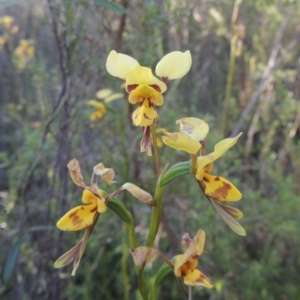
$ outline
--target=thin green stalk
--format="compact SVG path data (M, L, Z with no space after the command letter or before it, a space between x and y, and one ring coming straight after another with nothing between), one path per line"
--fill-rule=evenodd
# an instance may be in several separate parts
M156 187L154 198L154 205L152 209L152 212L150 221L149 232L146 244L147 247L151 247L154 241L159 227L162 211L162 199L163 189L164 189L160 184L160 176L159 178Z
M148 296L147 287L144 275L142 270L141 270L136 267L136 270L138 278L138 284L139 290L143 299L144 300L148 300ZM136 235L135 233L134 222L131 214L130 213L131 218L131 222L129 226L129 236L130 248L133 249L137 248L138 246Z
M125 238L127 231L127 227L125 222L124 221L122 225L123 233L122 254L122 267L124 290L124 300L129 300L129 288L128 290L129 284L129 279L127 265L128 250L128 246Z
M221 133L223 136L225 135L227 118L227 113L229 101L231 95L233 80L235 69L235 64L237 44L237 39L238 39L236 35L234 35L231 39L230 60L229 64L229 68L227 78L226 90L225 95L223 111L222 116L221 129Z

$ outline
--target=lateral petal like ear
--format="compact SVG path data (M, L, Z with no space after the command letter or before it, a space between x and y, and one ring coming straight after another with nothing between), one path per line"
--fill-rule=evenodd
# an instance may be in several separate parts
M191 154L196 154L199 149L201 148L201 144L190 136L184 133L180 132L170 133L165 130L162 130L162 131L164 135L162 138L163 142L168 146L175 149L180 150L187 152Z
M177 120L176 123L180 125L180 132L184 133L190 136L197 141L203 141L206 137L207 134L209 130L209 127L207 123L200 119L196 118L188 117L189 118L185 118Z
M159 62L156 67L155 71L156 75L162 78L166 78L169 80L178 79L183 77L190 70L192 62L192 59L190 51L183 52L175 51L164 56Z
M238 139L242 134L243 133L239 133L236 137L232 138L228 138L221 141L215 145L214 151L207 155L198 157L197 162L197 171L201 171L205 166L212 162L213 162L223 155L228 150L235 145Z
M131 57L127 55L120 53L118 53L114 50L112 50L109 55L107 59L106 66L108 72L113 76L121 78L121 79L125 79L126 75L131 71L136 68L139 64L138 61Z

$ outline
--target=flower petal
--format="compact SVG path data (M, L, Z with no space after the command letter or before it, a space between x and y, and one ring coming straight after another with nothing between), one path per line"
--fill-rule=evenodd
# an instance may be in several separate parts
M244 236L246 236L246 232L244 228L229 214L228 214L216 200L211 199L210 198L211 202L221 217L224 221L226 223L230 226L231 229L239 235Z
M105 98L104 101L106 103L108 103L118 99L124 98L124 94L122 93L115 93Z
M115 173L113 169L111 168L105 168L105 166L101 163L100 163L93 168L95 174L99 175L101 178L103 180L110 185L115 181L113 181L115 174Z
M214 152L211 153L205 156L202 156L198 157L197 162L197 170L199 170L199 171L205 167L208 164L216 160L220 157L228 150L233 146L235 145L238 139L242 134L243 133L239 133L236 137L232 138L228 138L221 141L215 145Z
M141 246L131 250L132 258L133 256L134 264L140 269L144 269L145 266L155 260L155 258L159 255L158 251L152 248L144 247L146 246Z
M97 203L92 203L92 204L84 206L79 206L72 209L68 212L57 222L57 226L60 230L67 231L76 231L84 229L90 226L94 223L94 219L95 215L97 212Z
M188 273L187 275L183 276L184 282L184 284L194 286L202 286L208 288L212 288L213 286L212 282L206 277L203 273L196 269L194 269L194 270Z
M114 50L112 50L109 55L107 59L106 66L108 72L113 76L121 78L121 79L125 79L126 75L131 71L136 68L139 64L138 61L131 57L127 55L120 53L118 53Z
M243 218L243 213L239 210L233 207L226 205L222 203L218 203L219 206L223 208L223 210L224 210L231 216L235 219L238 220Z
M175 51L164 56L158 63L155 71L156 75L162 78L166 78L169 80L178 79L183 77L190 70L192 62L191 54L190 51L183 52Z
M86 186L83 180L83 178L81 174L80 166L78 161L74 158L69 162L67 166L69 170L70 175L72 179L76 185L82 187L82 188L86 188Z
M177 122L175 123L180 125L180 132L184 133L190 136L194 139L199 142L204 140L209 130L209 127L207 123L200 119L196 118L188 117L190 118L183 118L176 121Z
M187 152L191 154L195 154L201 148L201 144L188 135L180 132L170 133L165 130L162 130L162 131L164 135L162 138L163 142L168 146L175 149L180 150Z
M242 195L236 187L230 182L224 178L223 177L215 176L205 173L203 177L202 183L204 184L205 188L205 194L210 197L216 200L223 201L231 201L229 202L239 201L242 197Z
M155 123L158 118L158 115L156 111L152 105L150 103L148 99L147 99L143 101L142 105L141 105L133 112L132 117L133 124L136 126L141 126L146 127L150 126L154 123Z
M138 66L126 75L126 88L128 92L131 92L130 86L135 85L149 85L153 88L157 90L158 92L163 93L165 92L167 88L166 84L154 76L153 77L152 71L151 69L146 67Z
M94 107L104 109L105 111L105 107L104 104L97 100L89 100L88 99L87 104Z
M140 201L146 203L150 205L153 205L153 200L152 195L140 188L134 184L128 182L122 185L122 190L126 190L130 193L136 198Z
M106 98L112 94L112 90L110 89L103 89L99 90L96 94L96 97L99 99L104 99Z
M95 195L90 191L86 189L83 191L82 202L86 204L96 203L98 198L96 195Z
M144 84L140 85L130 93L128 101L132 104L142 103L145 99L149 100L151 104L153 104L157 106L161 106L164 102L164 99L161 93L158 92L153 88L148 85Z
M202 230L198 230L198 231L194 238L193 239L195 243L195 248L197 249L195 249L198 256L200 256L202 253L204 248L205 240L205 232Z
M107 207L105 203L102 199L98 198L97 199L97 209L98 213L102 213L106 211L107 209Z

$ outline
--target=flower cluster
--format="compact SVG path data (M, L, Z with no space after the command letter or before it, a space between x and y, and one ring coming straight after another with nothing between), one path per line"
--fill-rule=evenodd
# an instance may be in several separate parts
M177 278L186 294L184 285L213 288L213 284L210 280L198 267L199 256L203 253L206 236L204 230L199 230L192 239L188 233L183 234L181 243L185 247L184 252L169 259L159 250L152 247L159 228L162 211L162 201L164 186L168 184L173 180L187 174L192 174L195 182L199 186L205 197L209 200L225 222L239 235L246 235L245 229L236 221L243 217L242 211L223 203L239 201L243 196L234 184L221 176L212 174L214 163L232 147L236 144L242 133L232 138L223 139L216 144L212 152L206 155L206 137L209 131L209 126L204 120L190 117L181 119L175 122L179 125L179 132L169 132L165 129L156 129L155 124L158 119L157 106L163 105L164 101L163 95L167 89L167 85L170 80L182 78L190 70L192 61L190 52L172 52L164 56L158 63L155 69L155 73L160 79L154 76L150 68L142 66L133 58L127 55L111 51L107 59L106 66L107 70L111 75L125 80L125 88L129 96L127 101L137 106L132 115L133 125L143 127L143 137L140 144L140 150L151 156L153 148L154 158L158 177L153 199L150 194L132 183L126 183L109 194L98 188L96 181L100 178L110 185L114 182L114 170L106 167L101 163L94 167L90 187L85 184L82 177L78 161L74 158L68 165L70 174L75 184L83 189L82 201L84 205L77 206L66 213L57 223L58 228L65 231L72 231L85 230L84 236L76 245L57 260L54 266L60 268L74 262L72 275L75 274L89 238L100 215L108 209L113 210L129 227L132 257L135 265L139 270L137 274L140 291L143 299L148 299L147 286L143 274L145 266L153 262L157 257L161 257L166 264L167 271L162 268L157 272L156 284L160 284L165 275L171 270ZM115 198L122 190L126 190L137 199L149 205L152 210L147 242L140 247L135 234L135 229L131 214L122 203ZM190 158L188 161L179 163L168 169L168 165L161 170L159 165L157 132L162 134L162 140L164 144L177 150L187 152ZM89 117L92 121L101 119L106 112L104 104L97 100L89 100L88 104L98 109ZM98 92L96 96L107 103L124 96L120 93L114 94L111 90L105 89ZM151 299L155 298L155 294L151 294Z

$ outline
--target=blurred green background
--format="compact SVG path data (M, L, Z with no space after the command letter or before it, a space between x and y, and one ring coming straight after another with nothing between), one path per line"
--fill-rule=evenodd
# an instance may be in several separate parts
M247 237L237 236L221 219L201 193L192 176L185 176L169 184L165 191L163 220L155 245L170 258L181 252L180 239L186 231L193 237L200 227L207 235L205 252L200 258L200 269L216 284L213 290L193 288L193 299L238 299L287 300L300 299L300 128L300 6L296 1L246 0L242 1L224 0L151 0L147 1L129 0L64 0L30 1L0 1L0 227L0 299L139 299L136 275L130 255L126 229L117 215L110 211L100 217L75 277L71 277L71 266L58 270L53 268L54 261L79 241L83 233L60 232L55 226L58 219L69 209L81 203L81 190L72 183L66 165L74 156L79 160L85 180L89 183L93 166L100 162L116 171L117 186L129 180L153 194L156 178L152 159L139 151L141 128L132 127L131 116L134 107L129 105L126 94L121 87L122 81L109 75L105 67L106 57L112 49L135 57L142 65L154 68L162 55L175 50L192 52L193 67L183 79L169 83L164 106L158 109L159 119L157 126L177 132L176 120L188 116L203 118L210 126L206 150L211 151L216 142L242 130L243 135L235 146L215 164L214 173L226 177L238 186L244 197L236 206L245 213L241 223L247 231ZM133 214L138 238L141 245L145 242L151 209L125 193L118 197ZM96 93L105 87L123 95L120 99L105 103L106 111L102 119L91 122L90 116L96 110L86 102L95 98ZM183 293L172 273L162 284L159 299L184 299ZM187 154L162 146L160 150L162 165L188 160ZM148 278L153 278L162 261L158 260L144 271ZM102 185L108 193L115 188Z

